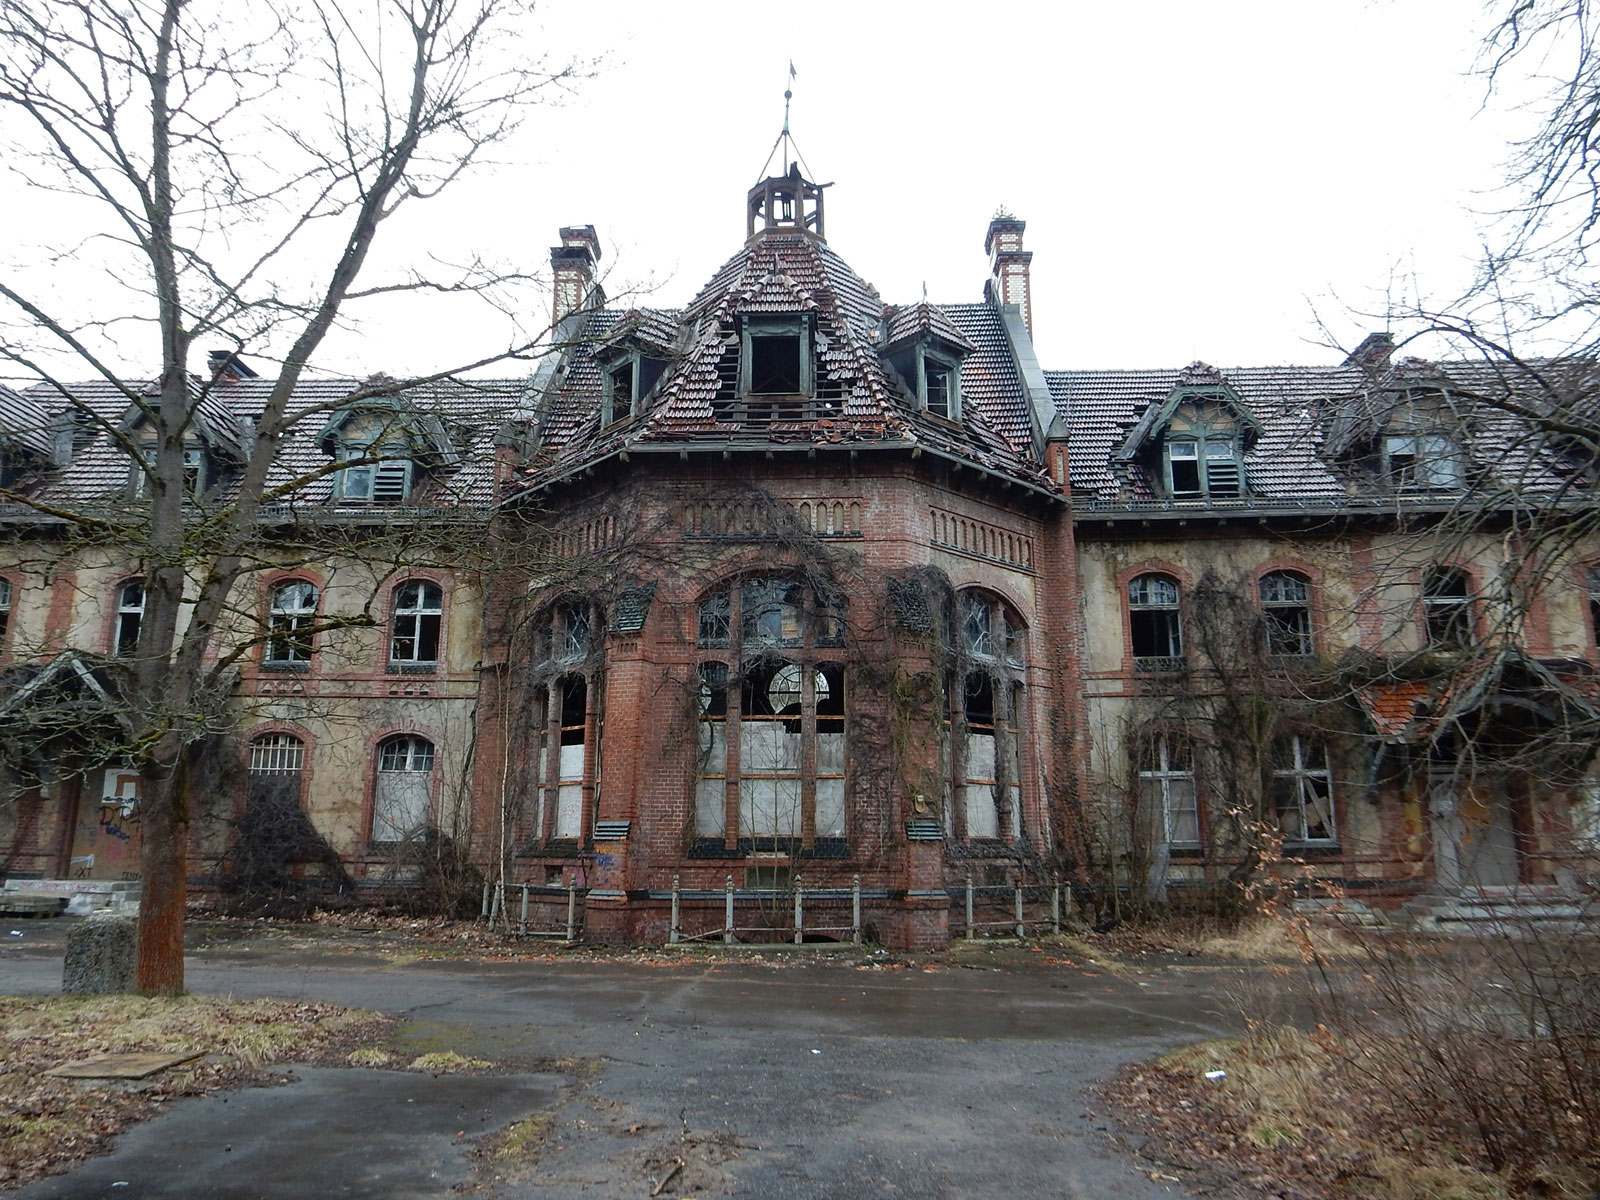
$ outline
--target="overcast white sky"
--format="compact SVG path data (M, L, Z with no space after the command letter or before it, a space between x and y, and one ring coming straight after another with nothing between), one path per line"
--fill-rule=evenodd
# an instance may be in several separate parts
M611 292L653 284L645 304L682 305L743 242L745 191L758 177L781 124L788 61L797 66L791 126L813 178L827 183L828 242L891 302L977 300L987 271L981 241L998 206L1028 221L1039 359L1049 368L1326 362L1315 314L1348 346L1377 326L1388 287L1448 295L1466 275L1515 123L1499 106L1483 112L1484 84L1469 74L1485 18L1476 0L1146 0L1142 3L921 3L812 0L805 4L548 0L536 16L549 52L605 59L568 102L538 110L495 168L407 215L397 232L409 248L452 254L478 247L525 268L545 268L558 225L595 224L602 238ZM384 308L328 342L320 366L341 373L424 371L467 358L509 335L503 323L437 303L423 309Z
M837 184L826 194L829 243L891 302L956 301L978 300L987 269L981 242L999 205L1028 221L1039 357L1046 367L1164 366L1202 358L1219 365L1325 361L1312 308L1348 346L1358 340L1391 286L1451 291L1479 243L1473 210L1487 208L1513 124L1482 107L1484 84L1469 75L1484 21L1476 0L1148 0L1144 3L661 3L621 0L600 6L555 0L542 9L551 45L609 58L569 105L540 113L528 128L527 163L501 173L451 218L495 230L501 246L543 257L559 224L595 224L616 286L657 280L652 304L683 304L743 241L743 195L757 178L780 126L788 61L797 66L791 128L814 178Z

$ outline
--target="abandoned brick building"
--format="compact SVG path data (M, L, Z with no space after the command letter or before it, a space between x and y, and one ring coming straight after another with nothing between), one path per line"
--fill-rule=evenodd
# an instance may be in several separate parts
M988 283L970 304L886 303L825 240L824 191L792 170L749 191L744 243L683 310L609 309L596 277L601 245L593 227L564 228L554 251L556 337L533 378L402 386L378 377L302 385L303 420L274 467L284 492L262 517L268 567L249 576L191 862L198 889L224 887L266 807L299 823L275 842L284 876L359 897L416 885L420 845L451 852L545 905L575 887L588 930L652 941L719 921L728 886L781 928L790 888L860 896L867 933L899 946L939 945L961 926L963 887L1052 881L1168 899L1264 876L1328 880L1385 905L1469 888L1577 895L1593 878L1600 546L1587 533L1593 452L1535 419L1526 372L1399 360L1382 334L1327 367L1046 372L1034 358L1025 223L1000 215L987 228ZM48 509L138 513L140 418L115 387L37 388L0 395L8 535L0 577L0 731L12 786L1 816L7 877L117 879L137 873L138 785L118 741L118 662L138 653L142 570L108 539L70 538ZM194 387L193 506L224 502L265 387L238 354L219 353ZM1588 364L1546 364L1540 397L1582 395Z

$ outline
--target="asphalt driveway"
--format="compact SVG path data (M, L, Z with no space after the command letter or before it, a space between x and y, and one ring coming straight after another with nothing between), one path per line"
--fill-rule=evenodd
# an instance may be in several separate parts
M15 1193L22 1197L214 1198L480 1196L590 1197L686 1196L815 1197L1172 1197L1183 1192L1115 1144L1085 1087L1123 1062L1230 1031L1234 972L1163 961L1111 969L1062 950L982 949L928 962L868 951L828 955L541 955L530 961L413 960L343 942L325 947L251 939L196 947L187 966L192 991L324 1001L381 1010L406 1019L396 1036L402 1051L449 1051L508 1064L497 1074L434 1077L396 1072L296 1067L282 1085L193 1100L119 1138L114 1154ZM23 933L0 942L0 992L38 994L60 987L59 923L10 925ZM482 1135L521 1122L538 1140L522 1164L474 1154Z

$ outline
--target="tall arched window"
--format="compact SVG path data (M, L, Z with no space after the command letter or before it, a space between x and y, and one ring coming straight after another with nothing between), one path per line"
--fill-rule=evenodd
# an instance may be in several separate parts
M1130 639L1135 668L1143 670L1166 670L1181 667L1183 659L1179 585L1176 580L1166 575L1151 573L1138 576L1130 582L1128 596Z
M827 650L844 645L843 601L795 580L754 576L705 598L698 611L698 645L719 654L699 667L698 757L695 824L697 835L733 843L740 839L764 842L843 837L845 833L845 678L842 664L826 660Z
M408 841L421 836L430 825L432 786L435 752L433 743L417 735L399 735L384 740L378 748L372 824L372 841L382 843Z
M946 781L945 826L968 839L1016 838L1022 833L1022 759L1021 716L1023 701L1021 674L1026 659L1021 623L1004 603L989 594L969 591L959 597L954 663L946 678L947 704L941 748L942 766ZM954 807L958 805L960 824L956 824Z
M274 587L269 618L269 634L264 655L265 662L276 664L296 664L309 662L312 654L312 634L318 598L317 588L305 580L295 580Z
M606 616L600 605L586 599L571 598L552 605L538 626L533 647L535 682L530 716L538 746L532 837L536 842L581 840L586 836L594 798L599 788L601 763L599 702L604 696L600 685Z
M114 638L114 654L119 657L131 657L137 653L145 605L145 587L142 579L125 583L119 592Z
M395 588L393 618L389 656L389 665L403 670L409 668L423 670L434 668L438 662L442 611L442 591L437 584L421 580L409 580Z
M1259 581L1259 596L1265 627L1267 653L1275 657L1308 657L1314 653L1314 646L1309 579L1297 572L1275 571L1262 575Z

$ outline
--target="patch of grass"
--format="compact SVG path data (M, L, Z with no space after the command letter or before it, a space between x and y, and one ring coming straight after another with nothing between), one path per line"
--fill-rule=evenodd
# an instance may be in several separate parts
M537 1160L537 1153L554 1125L554 1115L550 1113L539 1113L514 1123L499 1135L492 1155L496 1161L506 1163L525 1163Z
M68 1169L77 1161L101 1150L110 1137L163 1101L180 1096L202 1094L245 1081L260 1067L278 1061L314 1059L360 1038L373 1036L388 1023L386 1018L327 1005L191 996L160 998L114 995L79 997L0 998L0 1190ZM45 1074L48 1070L99 1055L130 1052L201 1053L206 1058L138 1082L62 1080Z
M370 1068L380 1068L390 1065L394 1060L394 1055L388 1051L374 1047L363 1047L351 1052L345 1057L350 1066Z
M489 1060L465 1057L453 1051L426 1053L415 1058L407 1066L408 1070L438 1074L462 1073L470 1071L487 1069L493 1065Z

